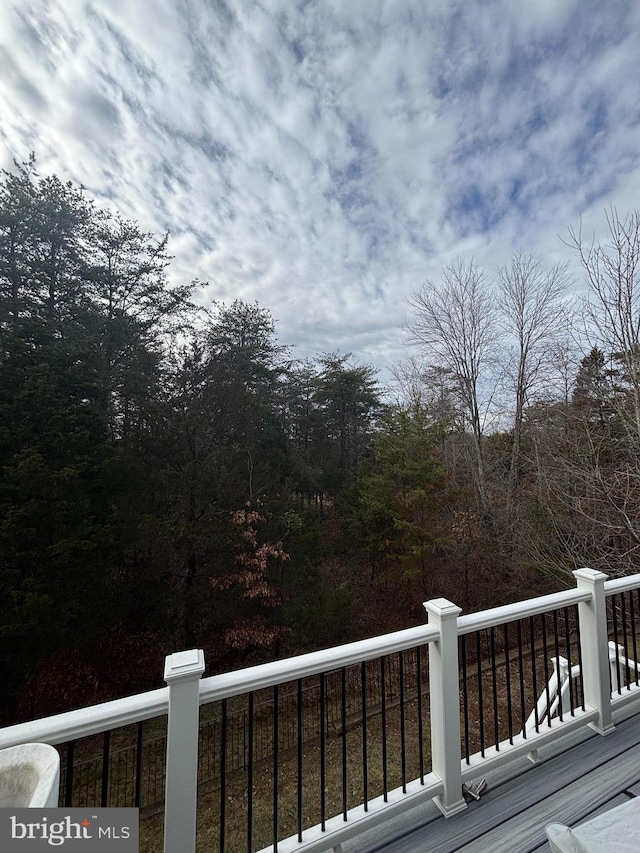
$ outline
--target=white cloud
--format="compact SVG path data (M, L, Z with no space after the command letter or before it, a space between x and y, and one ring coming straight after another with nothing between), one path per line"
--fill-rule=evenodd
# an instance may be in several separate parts
M394 0L313 3L185 0L159 3L123 0L15 0L0 36L0 134L4 167L36 150L42 169L85 184L89 192L151 230L172 230L173 276L209 280L209 299L258 301L278 318L281 341L295 343L301 356L338 348L383 367L401 358L406 295L459 253L475 254L480 263L503 264L517 247L541 251L552 263L569 256L558 236L580 218L599 229L607 203L625 210L637 203L640 182L637 59L640 49L640 14L631 0L606 7L592 1L557 0L420 3Z

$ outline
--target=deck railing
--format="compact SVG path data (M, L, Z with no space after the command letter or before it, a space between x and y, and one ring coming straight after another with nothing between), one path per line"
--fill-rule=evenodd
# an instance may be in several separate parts
M491 768L524 754L535 760L539 748L586 723L602 735L613 731L612 709L639 695L640 575L608 582L601 572L580 569L573 589L461 617L459 608L443 598L426 603L427 625L343 646L207 678L201 650L179 652L166 657L165 688L0 730L0 748L36 740L61 745L63 761L61 803L93 805L142 805L143 778L154 760L164 789L164 848L169 853L195 850L197 826L202 847L211 850L320 851L338 847L343 840L422 801L433 799L447 817L466 807L462 786ZM82 793L82 767L87 764L86 738L100 737L100 772ZM153 732L162 749L152 749L144 739L144 730ZM114 785L115 759L129 767Z

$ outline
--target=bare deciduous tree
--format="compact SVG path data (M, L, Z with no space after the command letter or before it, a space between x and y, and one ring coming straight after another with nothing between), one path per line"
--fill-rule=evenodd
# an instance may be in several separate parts
M587 246L583 240L581 230L569 229L570 239L569 244L577 250L587 278L589 292L584 302L585 318L589 334L596 338L593 343L618 361L624 372L623 378L628 388L631 406L626 405L619 413L636 439L640 437L640 211L636 210L623 219L613 207L606 216L611 241L606 245L593 241ZM622 402L624 397L617 398Z
M410 343L419 347L432 367L439 367L451 376L471 430L474 453L474 478L479 507L484 518L490 517L483 443L486 408L482 393L483 381L488 375L494 359L497 331L495 299L488 280L472 261L467 262L459 259L444 268L441 281L438 285L428 282L408 299L414 313L405 323Z
M501 266L498 271L498 298L506 334L515 341L515 353L510 349L508 356L510 363L505 370L514 398L513 440L506 499L508 520L512 517L521 469L521 448L524 412L537 385L550 375L548 371L556 345L566 328L567 312L564 300L568 284L567 264L560 264L548 269L544 267L541 260L529 253L518 253L513 256L510 266Z
M581 230L570 229L567 243L577 251L586 275L588 293L584 300L584 320L591 351L581 362L568 411L567 430L564 435L550 427L540 434L538 475L541 486L541 502L550 528L548 561L561 565L588 563L594 567L618 574L636 572L640 555L640 457L638 441L640 437L640 212L636 211L623 218L612 208L607 217L609 238L605 243L584 241Z

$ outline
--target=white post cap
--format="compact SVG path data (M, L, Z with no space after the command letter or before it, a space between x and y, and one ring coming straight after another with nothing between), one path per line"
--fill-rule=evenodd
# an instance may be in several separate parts
M423 606L428 613L440 618L456 616L460 615L463 612L461 608L445 598L436 598L423 603Z
M167 682L176 682L182 680L187 680L199 678L204 671L205 667L203 650L199 649L192 649L171 654L165 657L164 680Z

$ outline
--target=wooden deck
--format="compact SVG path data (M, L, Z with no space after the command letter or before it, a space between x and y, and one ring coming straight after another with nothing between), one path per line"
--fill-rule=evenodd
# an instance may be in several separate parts
M539 762L534 765L526 758L486 775L488 787L479 802L472 802L465 811L446 820L433 804L409 812L401 819L387 823L343 846L344 853L516 853L549 853L544 828L548 823L559 822L574 826L635 796L640 796L640 704L636 702L614 714L616 730L605 738L586 728L572 734L561 744L541 749Z

